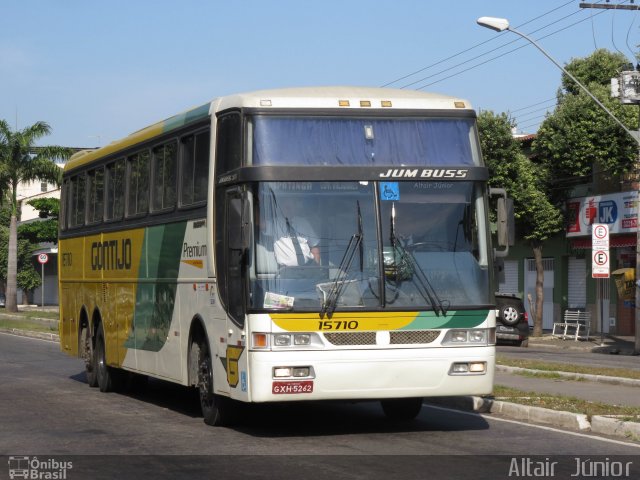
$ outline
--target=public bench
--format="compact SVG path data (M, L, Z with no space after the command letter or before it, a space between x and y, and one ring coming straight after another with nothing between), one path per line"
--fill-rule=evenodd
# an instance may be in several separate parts
M578 310L565 310L563 322L555 323L553 325L552 336L561 337L563 340L567 338L574 338L574 340L583 339L588 340L589 336L591 320L591 312Z

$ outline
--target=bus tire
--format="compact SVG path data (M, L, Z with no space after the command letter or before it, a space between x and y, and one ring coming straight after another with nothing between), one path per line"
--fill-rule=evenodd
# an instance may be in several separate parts
M87 383L91 387L98 387L97 364L95 350L88 326L84 326L81 332L80 341L81 357L85 363L85 371Z
M407 421L415 419L421 411L423 400L420 396L415 398L411 398L389 399L381 400L381 405L384 413L389 420L400 421Z
M109 367L107 363L105 343L103 329L102 325L100 323L96 337L95 354L96 360L97 380L98 386L101 392L108 392L117 391L122 388L125 377L125 372L115 368Z
M211 354L209 349L204 340L200 339L193 342L191 348L191 358L197 361L197 386L199 393L200 405L204 421L207 425L216 426L229 426L234 422L233 407L231 400L214 393L214 381Z

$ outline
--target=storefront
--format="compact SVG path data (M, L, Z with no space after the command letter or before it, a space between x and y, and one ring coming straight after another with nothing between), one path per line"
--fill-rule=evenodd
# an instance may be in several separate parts
M609 282L596 287L596 305L571 305L570 298L568 308L591 308L597 321L594 326L596 330L619 335L635 335L635 285L629 283L629 279L635 279L635 274L637 235L637 203L638 195L636 191L611 194L570 199L567 203L568 221L566 236L573 251L588 250L582 259L577 257L569 260L568 289L574 299L587 298L587 291L589 284L594 285L594 281L591 277L591 226L595 223L603 223L609 225L610 241L610 269L612 273Z

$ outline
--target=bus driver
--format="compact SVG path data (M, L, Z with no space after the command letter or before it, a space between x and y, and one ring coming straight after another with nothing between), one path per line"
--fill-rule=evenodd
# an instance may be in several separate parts
M307 219L303 215L304 203L294 197L278 203L280 210L276 220L274 250L276 261L279 266L295 266L320 264L319 238Z

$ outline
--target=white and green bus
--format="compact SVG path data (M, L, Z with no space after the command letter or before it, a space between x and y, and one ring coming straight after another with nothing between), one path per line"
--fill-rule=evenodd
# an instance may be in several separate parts
M147 375L199 389L204 422L219 426L237 419L238 403L319 400L380 400L385 413L392 418L413 418L418 414L424 397L491 393L495 354L495 311L492 245L488 211L488 172L480 155L474 110L464 99L404 90L340 87L324 87L260 91L223 97L146 128L98 150L77 153L64 169L59 250L60 334L62 351L85 359L88 384L106 392L120 388L134 378Z

